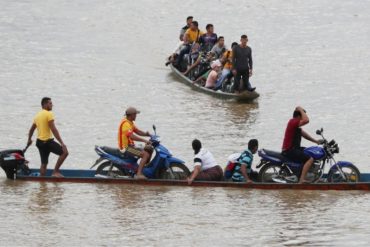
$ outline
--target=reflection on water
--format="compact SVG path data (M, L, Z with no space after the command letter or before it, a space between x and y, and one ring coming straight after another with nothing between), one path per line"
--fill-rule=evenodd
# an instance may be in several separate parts
M33 211L37 215L40 213L47 213L53 210L57 210L58 205L63 198L64 193L64 189L57 183L39 183L39 186L38 190L32 193L28 204L31 211Z
M337 191L271 191L222 188L172 187L158 186L92 184L62 184L13 181L2 180L0 195L2 199L0 217L7 223L0 225L0 236L4 243L14 243L23 244L25 240L24 232L33 237L33 243L39 243L61 245L67 241L72 245L135 245L152 245L156 243L166 246L176 246L179 242L198 246L209 245L224 246L230 244L247 245L327 245L348 244L356 238L361 246L368 240L366 227L370 227L367 217L357 217L362 213L370 213L367 206L370 194L365 192ZM14 227L20 230L10 237L7 229ZM54 238L47 238L41 233L54 236ZM244 234L248 229L248 237ZM4 203L11 200L11 204Z

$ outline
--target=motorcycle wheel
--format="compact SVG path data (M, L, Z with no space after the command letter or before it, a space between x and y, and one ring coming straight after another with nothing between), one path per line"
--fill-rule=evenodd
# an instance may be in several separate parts
M284 178L284 176L288 176L290 172L289 171L287 168L283 167L280 165L273 164L271 163L267 163L260 169L259 174L259 179L261 182L268 183L277 183L271 179L274 175L276 177L280 177Z
M161 179L183 180L190 176L190 172L188 168L183 164L177 163L170 163L169 168L166 170L161 170L159 173L158 178ZM172 174L170 170L170 168L172 170Z
M113 177L128 176L128 174L121 169L119 165L113 164L113 166L111 170L112 162L108 161L106 161L99 165L95 173L95 175L100 175L104 176Z
M327 180L331 183L350 183L359 182L360 180L360 173L357 167L351 164L345 167L341 167L342 170L345 175L346 175L347 179L343 179L340 172L337 169L333 170L333 169L329 172Z

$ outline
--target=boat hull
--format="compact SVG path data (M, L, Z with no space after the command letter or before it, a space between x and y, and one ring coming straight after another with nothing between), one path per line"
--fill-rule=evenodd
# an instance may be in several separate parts
M95 170L76 170L72 169L60 170L65 177L62 178L50 177L52 170L48 170L47 175L43 177L34 175L40 170L36 169L31 169L32 172L30 176L19 175L15 178L18 180L38 182L50 182L57 183L61 182L74 183L93 183L116 184L148 185L151 186L184 186L207 187L222 187L235 188L252 189L275 190L351 190L363 190L367 191L370 190L370 174L361 174L361 182L355 183L324 183L302 184L295 184L291 183L289 184L267 183L243 183L220 181L195 181L190 185L188 185L187 181L173 180L158 180L154 179L140 180L129 178L109 178L95 177Z
M206 94L211 95L218 98L226 100L232 100L242 102L247 102L252 101L260 96L259 95L258 93L254 91L254 92L245 91L240 94L227 93L218 91L215 91L211 89L206 88L195 83L185 76L172 65L170 65L171 70L173 71L175 75L179 78L181 82L189 86L193 89L197 91L202 92Z

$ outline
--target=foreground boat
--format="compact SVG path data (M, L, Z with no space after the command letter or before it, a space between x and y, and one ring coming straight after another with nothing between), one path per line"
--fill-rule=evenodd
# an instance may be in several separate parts
M160 186L184 186L207 187L225 187L249 189L282 190L280 189L301 190L370 190L370 173L361 174L361 182L355 183L325 183L303 184L297 184L259 183L250 183L252 184L221 181L220 182L214 181L194 181L192 185L188 185L187 181L181 180L157 180L153 179L141 180L123 177L119 177L115 178L99 176L95 176L95 170L86 170L64 169L60 171L65 177L61 178L55 177L51 177L52 170L48 170L46 176L38 176L39 172L39 169L31 169L31 175L26 175L18 174L14 177L16 180L42 182L51 182L88 183L124 184Z
M213 96L219 98L227 100L233 100L241 102L242 101L251 101L259 97L258 93L254 91L254 92L245 91L239 94L229 93L224 92L220 91L215 91L211 89L206 88L200 85L195 83L188 78L179 71L172 65L170 65L171 70L180 78L182 82L188 85L193 88L193 89Z

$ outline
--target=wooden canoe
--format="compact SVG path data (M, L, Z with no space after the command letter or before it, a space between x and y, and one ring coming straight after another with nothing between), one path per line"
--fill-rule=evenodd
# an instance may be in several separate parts
M42 177L37 175L40 169L31 169L32 174L27 176L23 175L17 175L16 180L46 182L58 182L81 183L94 183L117 184L130 184L139 185L162 186L188 186L187 181L173 180L158 180L152 179L142 180L138 180L130 178L111 178L95 177L95 170L86 170L64 169L60 171L65 177L62 178L50 177L52 170L47 170L47 176ZM220 181L194 181L190 186L201 187L227 187L236 188L253 189L276 190L286 189L295 190L370 190L370 173L361 174L361 182L355 183L324 183L302 184L288 184L266 183L250 183L252 184Z
M211 89L206 88L200 85L195 83L188 78L179 71L172 65L170 65L171 70L173 71L176 76L180 78L180 82L181 82L189 86L193 89L200 92L222 99L227 100L232 100L240 102L246 102L251 101L259 97L259 94L255 91L253 92L245 91L240 94L228 93L220 91L215 91Z

